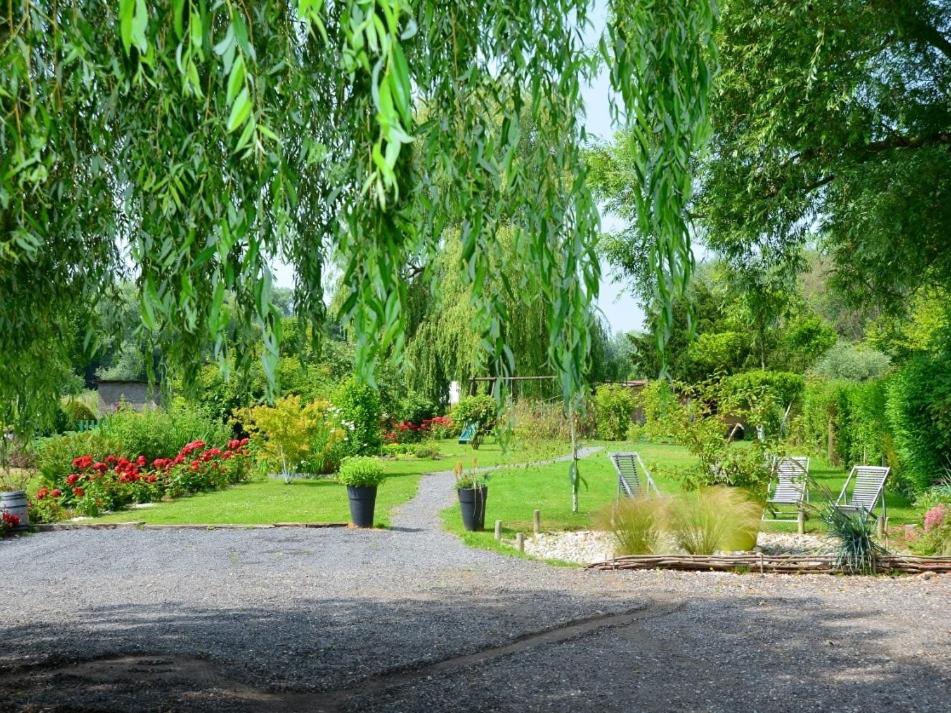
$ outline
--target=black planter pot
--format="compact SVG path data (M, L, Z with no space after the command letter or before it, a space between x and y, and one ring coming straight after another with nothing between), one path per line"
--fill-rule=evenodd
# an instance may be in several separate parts
M486 485L476 488L457 489L464 527L467 531L479 531L484 529L487 489Z
M347 486L349 498L349 504L352 523L358 527L372 527L374 514L377 486Z

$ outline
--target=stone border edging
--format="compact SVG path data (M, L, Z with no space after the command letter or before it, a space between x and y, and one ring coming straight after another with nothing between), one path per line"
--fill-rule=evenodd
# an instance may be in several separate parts
M246 524L202 524L198 523L176 524L169 524L147 523L143 521L130 521L114 523L64 523L40 524L33 526L34 530L41 532L69 530L98 529L125 529L129 528L162 530L177 529L211 530L218 529L259 529L292 528L323 529L328 528L347 528L349 523L314 523L310 522L298 523Z

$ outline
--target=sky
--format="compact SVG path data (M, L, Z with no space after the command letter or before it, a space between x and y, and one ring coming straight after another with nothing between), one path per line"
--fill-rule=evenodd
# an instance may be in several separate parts
M597 307L614 333L641 330L644 320L644 311L630 293L630 289L622 283L618 283L608 265L601 265L603 273ZM591 84L583 87L582 94L585 106L585 126L591 139L610 139L614 132L609 109L610 86L606 73L602 72ZM293 287L293 271L287 264L279 263L274 266L275 281L279 286ZM592 15L592 26L587 34L594 40L602 33L605 18L604 8L602 4ZM616 229L621 225L616 217L602 212L602 229L609 232Z

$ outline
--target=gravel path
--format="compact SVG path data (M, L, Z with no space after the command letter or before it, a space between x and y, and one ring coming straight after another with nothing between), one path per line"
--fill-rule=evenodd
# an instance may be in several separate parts
M470 549L439 529L438 511L452 501L452 474L425 476L417 497L400 510L391 530L138 530L62 531L0 541L0 699L17 711L522 711L773 711L830 710L947 711L951 674L951 577L887 579L639 572L595 573L559 568Z

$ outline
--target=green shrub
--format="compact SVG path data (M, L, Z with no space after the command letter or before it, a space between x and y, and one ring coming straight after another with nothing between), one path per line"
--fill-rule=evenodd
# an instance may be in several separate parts
M675 440L675 436L672 431L671 412L678 407L678 400L667 381L660 379L648 383L641 390L636 398L637 404L643 411L644 419L641 436L653 441L664 442L671 442Z
M346 429L345 452L349 455L379 454L382 443L381 430L381 408L379 394L374 388L358 382L355 378L351 377L340 386L335 393L333 403L339 410L340 423Z
M498 404L491 396L485 395L463 397L452 411L452 419L460 430L471 423L476 423L480 433L489 433L495 428L498 415Z
M936 482L951 463L951 360L937 356L918 356L907 361L888 383L886 411L901 466L898 478L904 489L911 492L921 492Z
M88 454L96 460L102 460L111 453L122 452L122 444L105 435L99 430L84 432L71 432L38 440L35 447L35 464L44 482L51 486L64 482L73 469L72 462L77 457ZM163 455L175 455L176 450Z
M387 443L382 446L382 452L384 456L392 457L396 457L410 453L413 446L413 444L401 443Z
M678 545L690 554L712 554L718 550L724 551L747 550L754 548L762 514L762 505L751 500L746 492L736 488L706 488L698 491L683 494L674 499L670 511L671 529Z
M775 434L781 429L784 416L788 407L800 400L804 389L804 380L799 374L777 371L753 370L728 376L722 379L715 395L721 412L747 416L746 421L751 416L759 427L769 433Z
M567 441L570 436L570 425L561 402L550 402L532 399L521 398L511 403L511 418L514 425L514 434L516 439L528 441L533 440L552 440Z
M436 405L431 401L420 394L415 392L411 392L399 401L399 409L396 415L396 420L416 424L420 424L434 417L437 413Z
M620 556L651 554L658 552L662 536L668 525L671 502L669 498L649 497L626 498L605 508L596 519L596 527L611 533L615 541L615 555Z
M320 474L333 472L339 464L338 446L344 439L344 430L335 424L330 403L322 400L303 405L299 396L290 395L278 399L273 406L262 405L236 411L248 432L256 436L254 440L256 459L266 472L281 472L286 482L290 482L291 474L298 471Z
M87 390L77 393L63 396L60 401L56 410L52 429L43 433L62 433L67 431L78 430L80 422L96 421L98 417L98 393Z
M61 408L67 419L70 426L74 426L80 422L87 421L95 421L97 418L96 413L83 402L78 400L68 399L62 404Z
M753 492L764 492L764 487L771 475L769 464L781 450L777 430L764 430L764 437L752 439L748 444L741 447L727 440L727 424L715 409L718 392L715 385L710 383L694 386L678 385L678 398L669 398L656 426L669 434L697 458L697 465L677 473L688 488L715 486L732 486L745 488ZM774 413L772 400L767 393L761 398L748 400L749 408L744 409L737 405L729 411L751 429L755 429Z
M627 435L637 404L634 396L628 388L619 385L607 384L597 388L594 398L594 410L596 421L596 431L599 438L606 440L623 440Z
M422 443L421 444L417 444L411 449L416 458L424 459L438 459L440 456L440 452L438 447L431 444Z
M886 354L866 345L843 342L839 342L819 359L809 373L814 376L826 379L856 381L867 381L881 378L887 373L891 366L891 360Z
M338 476L338 480L341 484L354 487L371 487L379 485L385 477L385 473L379 461L374 458L366 457L349 457L342 462Z
M149 460L174 455L187 443L197 440L213 443L224 443L232 437L231 429L224 424L214 420L201 408L189 405L180 399L175 399L168 409L147 409L141 412L128 409L122 409L100 421L98 430L105 439L115 444L114 452L134 456L143 455Z
M937 484L920 493L915 499L914 504L917 509L927 510L937 505L951 505L951 474L946 473L942 480Z
M91 390L83 390L77 393L65 396L61 399L56 425L56 431L61 432L69 430L76 430L80 422L96 421L99 417L99 401L98 392Z

